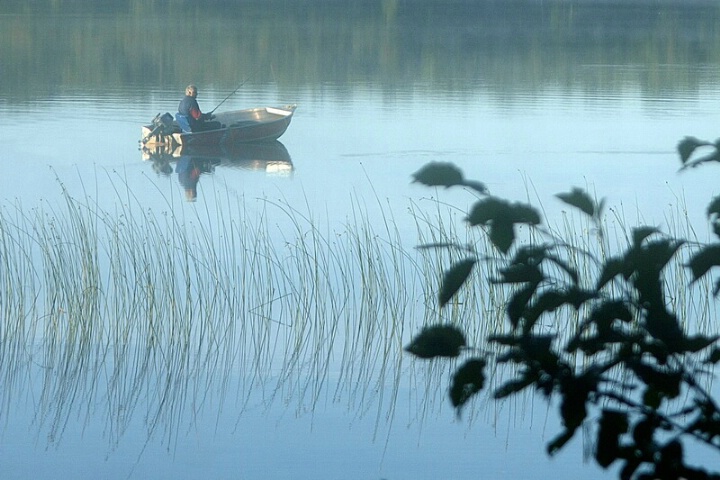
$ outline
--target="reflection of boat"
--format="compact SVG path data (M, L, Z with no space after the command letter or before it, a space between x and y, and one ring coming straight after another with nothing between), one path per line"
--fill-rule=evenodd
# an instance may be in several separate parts
M169 113L156 116L150 124L142 127L142 144L149 147L161 145L171 148L179 145L186 146L229 146L249 142L274 141L284 133L290 124L296 105L287 105L280 107L262 107L243 110L229 111L216 114L214 119L221 124L223 128L196 132L184 132Z
M172 173L170 162L176 161L185 156L198 157L211 160L214 165L233 168L252 170L261 170L271 174L289 174L293 168L291 158L285 146L280 142L276 140L271 142L249 143L243 143L230 146L220 146L196 147L177 145L170 147L160 144L152 145L145 145L142 149L142 156L144 160L153 162L153 169L160 173Z
M282 174L290 173L293 168L291 157L285 146L280 142L276 140L272 142L253 143L239 144L229 148L224 149L224 154L219 156L221 166L251 170L263 170L267 173Z

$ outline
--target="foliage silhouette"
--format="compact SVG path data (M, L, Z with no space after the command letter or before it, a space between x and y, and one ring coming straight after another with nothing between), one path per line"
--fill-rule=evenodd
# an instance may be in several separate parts
M496 364L513 364L515 376L495 389L493 396L499 400L533 388L549 400L556 398L563 430L546 446L551 455L562 449L585 424L594 435L595 461L604 469L616 464L621 479L720 479L720 474L684 463L684 445L689 438L705 444L720 453L720 408L700 381L708 373L702 369L720 361L717 335L688 335L666 298L664 270L687 249L692 283L702 278L720 264L720 242L701 246L665 235L655 227L641 226L634 229L628 247L618 256L599 259L590 252L580 251L541 229L542 219L533 206L509 202L489 195L480 182L466 180L459 168L447 163L430 163L413 175L415 181L427 186L468 187L481 194L465 220L470 226L483 228L500 255L490 261L498 273L488 281L506 286L512 292L504 308L510 327L508 333L489 336L485 341L497 347ZM465 347L465 337L457 327L440 325L426 327L405 350L421 358L456 357L471 349ZM455 372L448 393L458 413L485 386L485 368L491 354L487 353L469 358ZM438 295L441 308L450 302L472 277L473 266L483 259L473 254L447 269ZM687 137L678 146L682 169L720 160L720 140L712 143ZM592 219L601 235L603 202L597 202L580 188L556 196ZM565 258L578 253L592 258L597 271L579 271ZM720 237L720 196L711 202L707 214L716 235ZM518 243L514 227L525 224L550 240L538 243L536 234ZM572 325L562 321L574 310L581 320ZM549 331L548 322L539 322L554 314L557 327ZM465 248L458 245L434 244L422 248ZM713 149L696 159L698 149ZM715 281L715 296L720 292L720 280Z
M405 350L420 358L451 357L459 357L462 348L467 344L463 333L456 327L449 325L436 325L424 329L409 345L405 347Z

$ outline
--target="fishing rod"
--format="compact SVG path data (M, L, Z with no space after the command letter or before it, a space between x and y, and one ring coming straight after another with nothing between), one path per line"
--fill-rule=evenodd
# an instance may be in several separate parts
M244 80L236 89L221 101L214 109L209 112L211 116L217 108L218 108L227 100L239 90L249 79L248 77L248 79Z

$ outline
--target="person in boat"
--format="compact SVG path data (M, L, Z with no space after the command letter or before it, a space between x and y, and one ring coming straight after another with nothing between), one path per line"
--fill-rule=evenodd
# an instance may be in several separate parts
M215 117L212 113L202 113L197 102L197 87L191 84L186 87L184 97L180 102L176 116L176 121L184 132L195 132L222 128L220 122L211 120Z

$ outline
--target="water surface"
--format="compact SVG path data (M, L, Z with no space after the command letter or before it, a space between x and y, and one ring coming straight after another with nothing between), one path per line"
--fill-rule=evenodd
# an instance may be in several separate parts
M707 2L624 2L424 2L382 1L302 3L267 8L267 2L161 8L106 6L99 12L47 9L39 14L16 2L0 8L0 124L4 140L1 202L20 225L42 225L31 218L67 218L67 198L104 215L97 231L124 219L169 225L168 242L177 241L180 260L190 244L223 244L226 225L256 230L276 245L290 275L253 276L259 288L237 283L250 299L235 309L212 311L202 322L169 300L167 318L188 323L188 342L181 341L184 324L159 321L156 334L141 334L149 319L118 306L100 305L103 318L120 317L84 336L44 319L69 318L42 296L31 313L40 332L19 340L8 333L16 318L5 317L3 349L1 463L8 478L128 478L528 478L607 478L609 474L583 462L582 439L552 460L544 455L544 447L560 425L543 401L529 397L498 404L483 397L458 420L445 395L451 364L416 362L400 351L422 324L436 316L412 267L404 267L394 288L407 289L405 306L377 304L376 323L352 309L364 288L353 277L317 295L328 317L295 323L291 291L311 286L287 245L321 232L329 251L343 252L349 224L362 212L360 226L390 236L409 253L417 243L417 212L447 204L459 207L455 221L474 198L466 192L433 191L410 183L411 174L429 161L452 161L499 196L542 206L551 222L562 222L565 207L552 196L578 185L607 200L609 224L694 225L700 239L707 238L703 208L718 189L711 167L678 174L677 141L687 134L714 140L719 119L720 7ZM198 84L200 106L209 111L244 81L245 85L222 105L228 109L297 103L297 112L280 145L290 159L280 170L261 163L216 161L200 178L196 201L189 202L174 170L160 174L139 150L140 127L159 112L174 112L186 83ZM228 284L200 273L202 301L211 302L211 286ZM252 293L265 285L274 287L272 306L259 305ZM101 270L103 285L123 289L109 270ZM120 258L130 272L134 259L110 254L99 262ZM37 261L40 289L52 284ZM142 239L142 232L121 229L129 239ZM150 267L153 280L162 286L163 274ZM136 336L124 344L120 325ZM177 36L177 25L185 25L194 34ZM213 264L202 251L197 266ZM494 329L475 317L470 324ZM221 249L220 259L239 258Z

